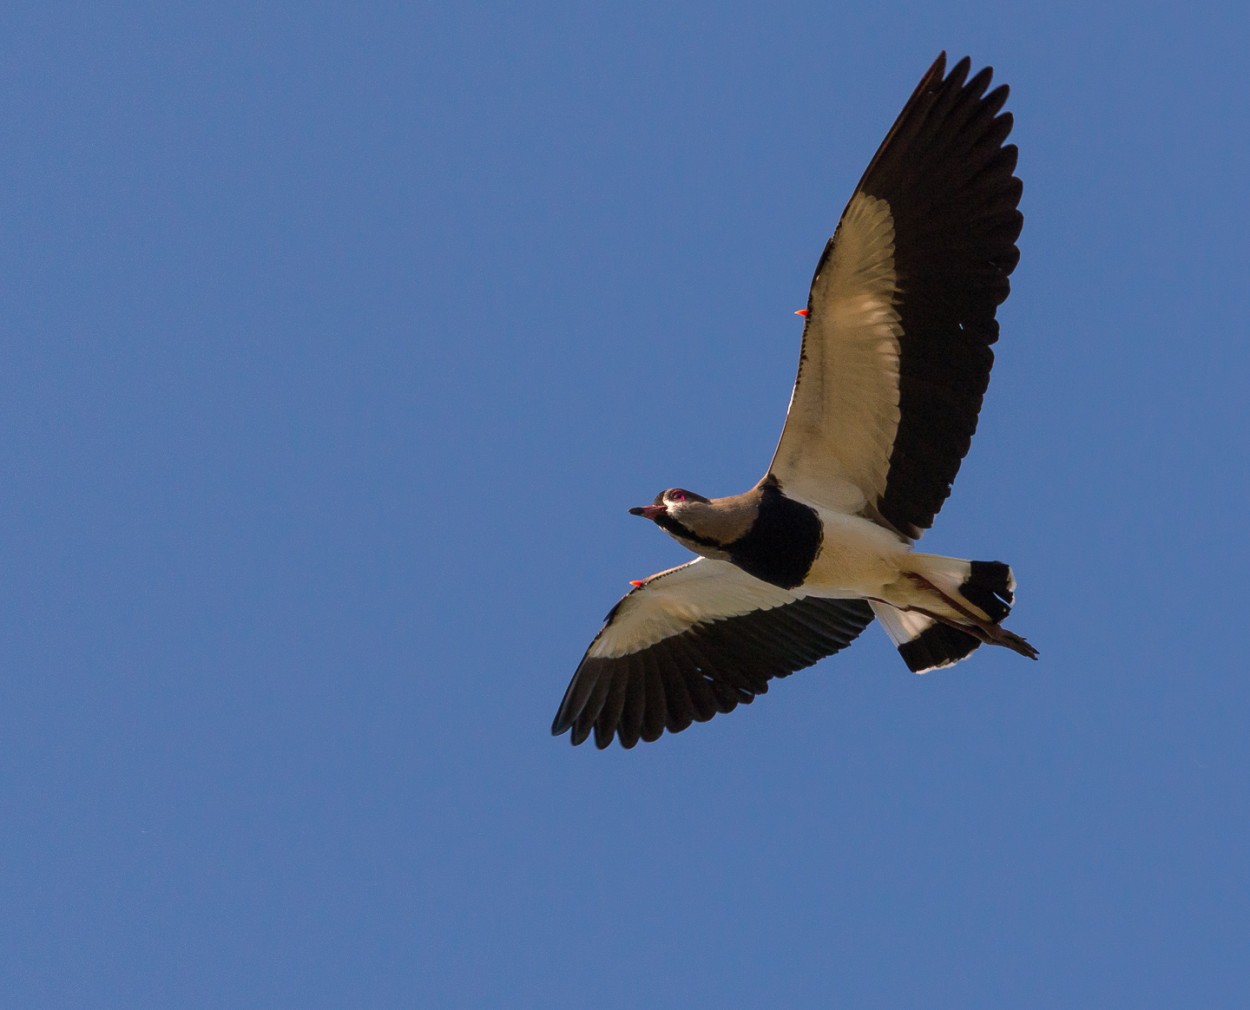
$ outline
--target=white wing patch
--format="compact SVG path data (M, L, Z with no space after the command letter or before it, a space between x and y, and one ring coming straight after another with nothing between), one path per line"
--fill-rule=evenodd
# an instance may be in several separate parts
M586 656L596 658L613 658L631 654L665 639L682 633L700 622L709 622L785 605L800 599L798 595L758 580L729 562L699 557L692 562L650 577L619 602L610 620L590 646Z
M858 192L844 211L828 261L813 283L810 314L805 328L802 359L783 433L771 469L787 491L841 512L857 512L883 494L899 419L899 342L903 331L895 303L900 291L894 263L894 225L887 202Z
M935 623L934 619L923 614L912 611L903 611L882 602L871 601L872 609L883 628L896 646L902 646L915 639Z

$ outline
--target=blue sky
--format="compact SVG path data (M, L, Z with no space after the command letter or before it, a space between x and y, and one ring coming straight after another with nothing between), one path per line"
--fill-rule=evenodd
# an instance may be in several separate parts
M17 1007L1238 1007L1250 1000L1245 618L1250 134L1243 8L1173 4L777 4L468 4L14 5L0 15L0 295L6 349L0 376L0 648L0 1004ZM874 627L848 652L785 681L751 707L632 752L573 749L547 729L576 661L627 581L682 561L681 548L625 511L675 483L712 495L742 491L761 475L781 430L812 267L858 176L919 76L941 49L991 65L1012 88L1026 221L994 377L973 450L925 549L1012 562L1021 584L1012 626L1042 649L1039 664L991 649L952 670L914 678Z

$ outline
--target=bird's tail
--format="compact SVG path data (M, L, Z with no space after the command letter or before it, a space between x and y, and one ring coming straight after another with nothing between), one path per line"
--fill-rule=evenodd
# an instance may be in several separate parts
M966 657L982 643L1001 645L1034 660L1038 651L1024 639L1000 626L1009 613L1014 600L1015 580L1010 568L1001 562L968 561L927 554L912 554L904 577L909 583L905 607L874 601L871 606L911 671L918 673L949 666Z

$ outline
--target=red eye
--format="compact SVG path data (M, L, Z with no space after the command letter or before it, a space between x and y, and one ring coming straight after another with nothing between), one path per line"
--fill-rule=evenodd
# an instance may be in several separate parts
M670 491L669 497L670 501L679 502L685 501L687 498L686 492L679 490Z

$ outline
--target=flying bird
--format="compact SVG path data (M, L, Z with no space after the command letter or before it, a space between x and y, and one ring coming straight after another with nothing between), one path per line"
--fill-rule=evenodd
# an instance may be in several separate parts
M870 163L818 261L806 309L797 377L778 447L764 477L745 494L710 499L687 489L670 488L630 513L647 518L699 557L640 581L614 606L575 672L551 729L605 749L615 736L626 749L725 713L767 691L768 681L806 667L848 646L875 617L916 674L955 664L985 642L1036 659L1037 649L1002 625L1014 601L1015 579L1007 564L921 554L911 548L944 503L974 433L999 333L995 310L1007 298L1022 224L1016 146L1005 143L1012 127L1005 84L990 91L991 67L970 76L970 60L962 59L946 74L944 52L926 72Z

